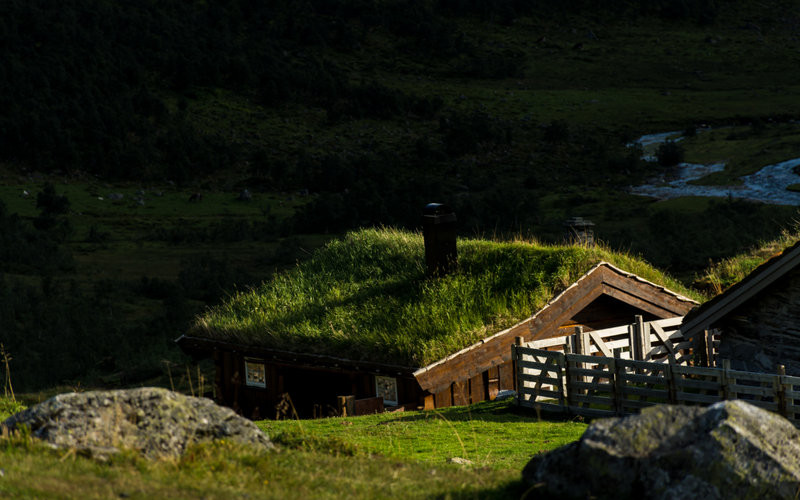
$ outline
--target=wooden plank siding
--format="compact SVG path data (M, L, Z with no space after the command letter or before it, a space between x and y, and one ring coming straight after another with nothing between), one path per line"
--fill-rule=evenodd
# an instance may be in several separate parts
M498 366L499 376L499 390L515 390L515 375L514 364L511 360Z
M470 404L469 380L464 381L458 381L453 383L452 390L452 402L454 406L465 406Z
M486 400L487 396L487 390L484 383L483 373L478 375L474 376L469 379L470 387L470 402L475 403Z
M452 390L449 386L448 388L444 390L434 394L435 408L444 408L452 406Z

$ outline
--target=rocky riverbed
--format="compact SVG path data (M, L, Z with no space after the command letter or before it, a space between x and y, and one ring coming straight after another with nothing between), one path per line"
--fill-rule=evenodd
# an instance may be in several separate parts
M775 164L765 166L756 173L741 177L742 185L720 186L700 185L688 183L712 173L724 170L725 163L703 164L680 163L669 177L656 178L647 184L630 188L631 193L663 199L670 199L688 196L719 197L731 197L772 204L787 205L800 205L800 193L787 190L789 186L800 183L800 176L794 172L795 167L800 166L800 157ZM632 143L631 146L640 145L643 151L643 159L655 162L655 152L659 145L671 140L677 142L682 139L680 132L664 132L655 134L644 135Z

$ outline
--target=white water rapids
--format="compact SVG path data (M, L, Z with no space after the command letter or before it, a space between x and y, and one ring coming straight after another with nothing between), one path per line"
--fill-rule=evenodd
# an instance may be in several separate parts
M656 180L652 183L630 188L631 193L663 199L670 199L688 196L717 197L732 197L772 204L789 205L800 205L800 192L793 192L786 189L790 185L800 183L800 175L793 173L793 168L800 165L800 157L766 166L754 174L742 176L743 185L727 186L708 186L688 184L689 181L699 179L711 173L721 171L725 168L725 163L719 163L706 165L700 164L682 163L677 166L674 177ZM655 161L655 152L659 145L669 140L678 141L682 139L681 132L667 132L655 134L644 135L630 145L642 145L644 160Z

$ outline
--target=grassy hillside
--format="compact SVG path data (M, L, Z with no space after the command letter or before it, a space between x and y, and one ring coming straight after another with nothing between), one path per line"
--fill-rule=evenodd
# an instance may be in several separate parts
M0 157L12 171L89 172L107 181L119 178L151 183L169 180L192 186L229 184L269 192L306 190L318 195L294 217L292 231L337 232L367 224L416 225L419 207L436 198L454 205L465 230L531 231L550 239L559 235L561 221L574 214L592 218L610 244L647 253L656 234L649 228L661 209L624 191L654 173L623 145L639 134L684 128L702 123L718 125L798 116L797 5L777 0L757 5L740 1L632 0L596 3L580 0L531 2L354 0L295 2L135 2L117 5L94 0L81 10L68 1L55 8L40 0L7 5L4 41L11 70L0 75L8 110L0 127L6 147ZM749 223L747 210L735 214L736 222L754 230L676 264L695 268L770 235L750 233L776 231L792 214L759 214L759 223ZM660 236L702 235L702 226L662 229ZM719 209L705 209L692 216L719 218ZM653 252L659 265L672 266L669 256Z
M600 261L606 261L684 294L693 295L690 291L642 261L630 256L605 249L574 246L554 246L523 240L506 242L475 239L458 240L458 271L442 278L425 279L424 248L422 234L384 228L355 231L329 243L304 262L255 289L238 293L200 317L191 331L192 335L281 349L296 349L357 359L368 359L414 367L429 364L530 316Z
M765 241L743 253L724 259L709 266L697 280L696 285L707 290L713 295L719 294L730 286L740 281L759 266L771 258L779 255L782 251L800 241L800 233L796 231L784 231L779 238L769 241Z
M72 387L83 385L113 387L144 382L167 384L168 367L181 372L186 361L172 342L207 304L217 303L231 289L257 284L330 238L325 235L290 235L286 228L287 220L309 197L254 193L249 201L238 200L239 191L202 191L202 202L189 201L194 190L168 185L109 184L92 178L75 179L59 175L50 185L41 178L6 176L0 188L0 337L12 359L10 365L18 391L31 391L58 385Z
M796 148L796 126L785 121L799 116L798 7L792 2L629 0L611 2L557 1L364 0L152 2L52 2L33 0L0 6L0 32L6 64L0 71L0 202L0 325L21 390L80 384L117 386L155 379L169 363L185 362L172 343L198 312L236 290L256 285L333 237L354 228L381 225L417 229L421 207L432 201L448 202L457 212L460 234L534 235L539 241L560 242L565 218L583 216L595 221L598 237L610 247L639 255L688 282L707 265L774 237L796 217L796 207L775 207L730 200L687 198L662 202L629 194L628 189L664 169L640 161L640 152L624 146L642 133L690 129L695 125L738 126L734 133L698 134L685 154L728 159L732 169L714 182L726 182ZM36 200L49 182L70 201L66 210L49 213ZM253 195L249 204L235 200L245 188ZM487 321L506 322L509 317L489 312ZM195 192L204 195L201 203L188 202Z
M132 453L125 453L102 464L67 450L54 451L25 436L13 438L0 436L0 461L3 473L0 483L0 495L15 498L199 498L342 498L497 498L520 497L525 489L520 480L520 470L532 456L577 439L587 425L581 422L541 420L534 414L519 413L507 402L495 402L433 412L414 412L310 421L271 421L258 423L268 431L279 448L278 452L260 452L226 442L194 447L178 460L145 461ZM446 463L452 456L473 460L473 465L463 466Z

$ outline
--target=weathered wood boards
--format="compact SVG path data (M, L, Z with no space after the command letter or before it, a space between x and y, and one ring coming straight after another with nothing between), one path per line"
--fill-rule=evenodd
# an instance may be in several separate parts
M514 345L512 354L517 363L519 404L527 407L590 416L608 416L634 413L645 407L660 404L709 405L722 400L743 399L752 404L780 414L800 427L800 377L786 376L783 367L775 374L746 372L730 369L730 362L724 361L721 368L702 367L578 354L569 354Z

